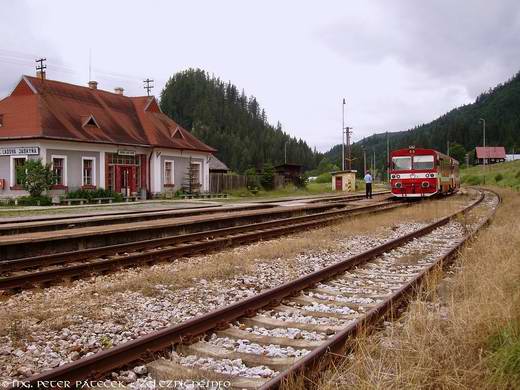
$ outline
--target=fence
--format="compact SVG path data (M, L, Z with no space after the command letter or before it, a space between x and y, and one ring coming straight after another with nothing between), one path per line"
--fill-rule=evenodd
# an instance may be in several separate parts
M210 173L210 193L220 193L236 189L243 188L247 187L247 177L244 175L233 175L221 173Z
M222 173L210 173L210 193L219 193L248 187L247 176L243 175L234 175ZM280 188L284 186L284 177L280 175L274 175L274 188Z

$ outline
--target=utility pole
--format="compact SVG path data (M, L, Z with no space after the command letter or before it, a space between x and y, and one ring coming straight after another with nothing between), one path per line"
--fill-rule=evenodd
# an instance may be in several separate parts
M363 175L365 175L366 171L366 151L364 147L363 148Z
M487 162L487 158L486 158L488 154L486 148L486 138L485 133L486 127L486 123L485 119L481 118L478 120L481 121L483 125L483 143L484 153L483 164L485 168Z
M373 149L373 157L372 168L371 172L373 177L375 177L376 161L375 149Z
M153 85L149 85L155 81L148 78L147 79L143 81L146 85L145 84L144 88L147 92L147 95L150 96L150 92L154 87Z
M35 62L40 64L36 66L37 73L38 71L42 80L46 79L45 78L45 70L47 67L44 63L46 60L46 58L40 58L35 61Z
M389 183L390 181L390 159L389 152L390 154L389 147L389 139L388 130L386 133L386 140L387 146L386 144L387 152L386 165L387 179Z
M287 140L284 145L284 163L287 164Z
M485 177L486 171L486 167L488 152L487 154L486 143L485 133L486 123L485 119L481 118L478 120L481 121L483 124L483 146L484 150L483 167L484 171L483 180L485 185L486 175Z
M349 126L345 127L346 140L347 146L347 158L346 158L348 162L348 170L351 170L352 168L352 163L351 150L350 139L352 132L352 127L347 127Z
M342 107L342 166L342 170L345 170L345 131L344 133L345 127L345 118L344 120L345 114L345 106L346 102L345 98L343 98Z
M447 155L450 156L450 143L448 139L447 142Z

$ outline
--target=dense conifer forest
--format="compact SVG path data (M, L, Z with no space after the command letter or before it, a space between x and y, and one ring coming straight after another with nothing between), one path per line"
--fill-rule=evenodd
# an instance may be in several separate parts
M279 122L275 126L269 123L265 111L254 96L248 96L230 82L225 82L199 69L189 69L172 75L161 93L160 105L163 111L186 129L205 142L218 150L217 157L223 161L234 171L243 172L250 168L260 168L265 164L279 164L284 162L285 144L287 149L287 162L302 164L306 170L315 168L323 156L310 148L305 141L292 137L285 132Z

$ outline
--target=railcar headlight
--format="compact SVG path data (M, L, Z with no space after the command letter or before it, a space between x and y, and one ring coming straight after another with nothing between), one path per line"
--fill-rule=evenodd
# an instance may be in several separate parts
M396 182L395 185L396 188L401 188L402 187L402 183L400 182Z
M421 184L422 187L424 188L428 188L430 186L429 182L423 181Z

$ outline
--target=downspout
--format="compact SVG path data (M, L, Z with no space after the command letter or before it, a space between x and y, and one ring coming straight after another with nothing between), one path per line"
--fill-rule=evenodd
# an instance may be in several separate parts
M148 157L148 178L148 194L147 198L151 198L152 197L151 186L151 159L153 155L154 150L153 146L149 156Z

